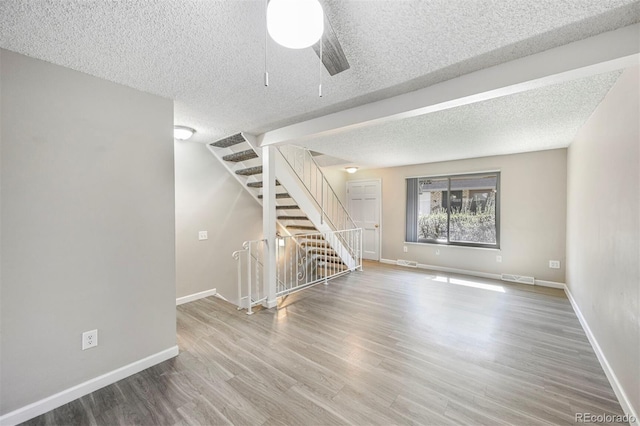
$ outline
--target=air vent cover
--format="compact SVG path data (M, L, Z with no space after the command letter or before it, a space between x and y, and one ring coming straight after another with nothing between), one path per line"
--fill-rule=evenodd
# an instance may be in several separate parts
M396 264L400 266L404 266L408 267L417 268L417 262L413 261L398 259L396 263Z
M535 281L534 277L526 276L522 276L511 274L501 274L501 279L505 281L507 281L525 284L534 285Z

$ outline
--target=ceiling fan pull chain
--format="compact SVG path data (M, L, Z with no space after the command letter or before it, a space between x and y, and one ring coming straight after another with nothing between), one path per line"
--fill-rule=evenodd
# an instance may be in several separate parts
M323 56L323 34L320 39L319 44L320 42L320 65L319 70L320 68L319 82L320 80L319 87L319 97L323 97L322 90L322 76L323 60L322 62Z
M267 62L268 40L268 33L267 18L267 14L268 0L265 0L265 23L264 56L264 85L266 88L269 84L269 75L267 69Z

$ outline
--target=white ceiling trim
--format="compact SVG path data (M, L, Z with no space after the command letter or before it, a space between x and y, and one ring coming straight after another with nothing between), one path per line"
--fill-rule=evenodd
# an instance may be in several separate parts
M298 123L258 135L256 140L262 146L301 142L313 138L339 133L389 121L405 119L526 91L637 65L640 59L640 46L638 39L640 32L640 24L635 24L595 36L465 75L415 91Z

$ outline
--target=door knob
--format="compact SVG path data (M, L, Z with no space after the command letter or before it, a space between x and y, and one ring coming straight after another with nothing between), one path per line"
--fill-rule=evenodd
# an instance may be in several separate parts
M379 226L379 224L377 224L376 223L375 228L378 228Z

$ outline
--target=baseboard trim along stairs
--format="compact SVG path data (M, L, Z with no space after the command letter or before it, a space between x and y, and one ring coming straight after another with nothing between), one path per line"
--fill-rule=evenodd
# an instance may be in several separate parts
M177 345L164 350L89 380L23 407L8 413L0 417L0 426L13 426L38 416L111 384L179 355L179 349Z

